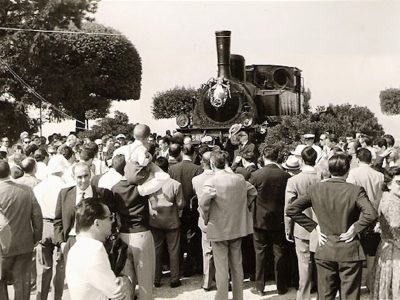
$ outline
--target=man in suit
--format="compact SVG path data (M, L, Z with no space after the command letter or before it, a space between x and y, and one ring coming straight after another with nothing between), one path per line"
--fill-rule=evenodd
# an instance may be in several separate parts
M232 285L233 299L238 300L243 300L243 275L241 245L242 237L252 233L252 220L249 207L256 195L256 191L254 187L245 181L242 176L225 170L228 154L220 150L214 150L211 155L211 166L214 171L214 176L207 180L204 185L203 192L199 201L202 216L207 227L207 240L211 241L214 257L214 261L216 269L216 275L217 291L214 300L224 300L228 299L228 287L229 269L232 279Z
M14 288L14 299L29 300L30 296L30 281L32 256L34 245L41 240L43 226L41 209L31 189L25 186L15 183L10 180L10 169L9 164L5 161L0 161L0 218L2 225L0 229L0 299L8 299L7 282L12 280Z
M382 195L382 189L384 181L384 175L371 167L372 159L372 154L367 148L362 148L357 151L356 155L358 164L358 167L350 170L346 181L364 188L368 196L369 200L375 209L378 210L379 205ZM362 234L361 239L365 253L367 256L367 270L368 268L367 284L368 290L372 289L371 283L373 271L372 268L375 260L375 256L380 240L380 234L374 231L374 226L371 226Z
M72 247L76 240L75 219L75 207L82 199L91 198L96 198L97 195L90 184L91 171L89 167L86 163L80 162L72 166L72 176L76 183L74 186L62 189L58 195L54 221L54 242L61 247L65 261L66 261L69 249Z
M200 268L202 254L200 248L201 242L200 231L197 225L198 220L197 203L193 203L192 199L195 194L193 190L192 178L202 173L202 168L192 162L195 152L194 145L186 145L182 147L182 161L170 166L168 173L171 177L173 179L181 183L182 187L182 192L185 205L183 209L181 220L181 260L185 252L187 255L187 259L190 264L189 269L184 270L184 268L181 269L185 275L190 276L196 268Z
M204 223L204 220L201 214L200 214L198 224L202 234L202 240L203 262L203 281L202 288L206 291L210 291L215 285L215 271L214 260L212 251L211 242L207 240L207 227ZM210 164L211 153L212 152L208 151L202 154L201 165L204 171L199 175L195 176L192 180L193 188L195 192L198 200L202 195L205 182L214 175L213 171ZM199 208L198 208L200 213L200 207Z
M311 233L315 228L319 236L319 243L315 255L318 274L318 291L319 299L334 299L339 289L342 299L360 299L360 295L362 268L362 262L365 257L360 241L357 235L376 220L377 214L362 187L356 186L345 181L350 167L349 157L344 154L335 154L328 160L329 170L332 177L310 187L307 195L296 200L287 208L286 214ZM318 224L313 220L305 215L303 211L311 206L318 220Z
M238 148L234 152L234 161L231 167L233 171L234 170L239 166L243 166L242 163L242 158L244 154L249 153L253 154L255 158L256 156L256 152L257 150L254 144L249 141L249 137L247 132L245 131L240 131L237 135L237 136L239 140L239 144Z
M162 193L167 200L173 204L168 207L163 207L159 209L156 215L151 218L149 223L153 235L156 253L156 270L154 284L157 287L161 286L162 264L162 256L165 244L166 244L168 250L170 266L171 276L170 286L174 288L181 285L180 279L179 266L180 242L180 222L179 215L181 214L184 204L182 193L181 184L175 180L170 178L162 185ZM162 156L161 156L156 159L156 163L164 172L168 172L168 159Z
M283 170L277 163L279 152L279 148L270 148L266 147L263 152L264 167L252 173L250 183L254 185L258 192L253 211L254 232L253 234L256 257L255 289L251 289L253 293L263 295L266 281L266 252L269 245L273 245L275 277L278 293L283 294L287 292L287 275L285 262L286 250L286 243L284 228L284 214L285 192L287 181L290 175Z
M305 300L310 299L312 267L312 262L310 252L310 233L297 224L293 224L293 222L289 217L285 217L285 231L287 240L293 242L293 237L294 237L299 273L299 286L296 297L297 300ZM307 194L309 187L314 184L320 181L320 179L314 167L318 154L312 146L307 146L301 153L303 164L302 169L300 173L288 179L286 189L285 204L285 208L297 199ZM313 213L311 209L304 211L307 216L312 217Z

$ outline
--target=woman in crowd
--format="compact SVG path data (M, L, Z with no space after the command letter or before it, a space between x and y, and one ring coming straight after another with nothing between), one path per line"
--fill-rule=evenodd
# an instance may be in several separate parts
M383 193L382 199L379 206L379 219L381 231L381 241L376 256L374 281L372 295L371 299L400 299L400 167L391 167L386 171L385 180L387 191Z

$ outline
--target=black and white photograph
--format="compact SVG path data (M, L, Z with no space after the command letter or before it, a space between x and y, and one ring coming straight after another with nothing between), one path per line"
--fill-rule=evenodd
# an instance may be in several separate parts
M396 1L328 1L122 0L0 0L0 300L146 300L169 299L252 300L261 299L302 300L357 299L400 300L400 78L400 3Z

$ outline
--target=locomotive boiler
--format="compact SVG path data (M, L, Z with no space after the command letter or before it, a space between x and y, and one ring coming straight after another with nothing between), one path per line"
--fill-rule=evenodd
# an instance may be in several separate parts
M281 116L299 114L303 112L303 88L301 70L297 68L279 65L246 65L244 57L240 55L231 55L230 51L231 31L216 31L216 38L218 65L218 74L216 78L212 78L201 86L199 96L194 101L191 113L178 116L176 121L180 132L190 134L196 141L206 134L213 136L227 136L229 129L233 124L241 124L242 128L258 139L262 139L268 127L279 123Z

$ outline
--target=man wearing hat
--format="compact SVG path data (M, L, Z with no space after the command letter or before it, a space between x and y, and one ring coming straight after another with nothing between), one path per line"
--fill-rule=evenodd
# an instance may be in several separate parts
M125 145L126 141L126 136L123 134L118 134L116 137L116 139L120 145L121 146Z
M311 133L307 133L306 135L305 133L303 137L306 145L307 146L309 146L313 148L317 153L317 157L320 157L322 153L322 149L317 145L314 143L315 135Z
M242 156L246 153L252 153L255 155L257 149L256 148L254 144L249 141L249 137L247 132L245 131L239 131L237 134L239 141L239 146L237 150L235 150L234 155L235 158L231 168L234 170L239 166L241 165Z
M282 165L283 168L292 176L293 176L299 173L300 167L300 162L298 158L296 156L292 155L288 157L288 158Z
M54 221L58 195L61 189L65 187L65 183L62 179L63 172L68 168L68 163L62 154L56 154L49 160L48 167L48 177L37 185L33 190L36 197L41 208L43 216L43 234L41 242L37 245L36 252L37 278L37 299L47 299L53 273L53 253L62 251L56 245L54 241ZM54 300L62 299L64 283L64 263L61 256L59 252L55 264L54 287Z

